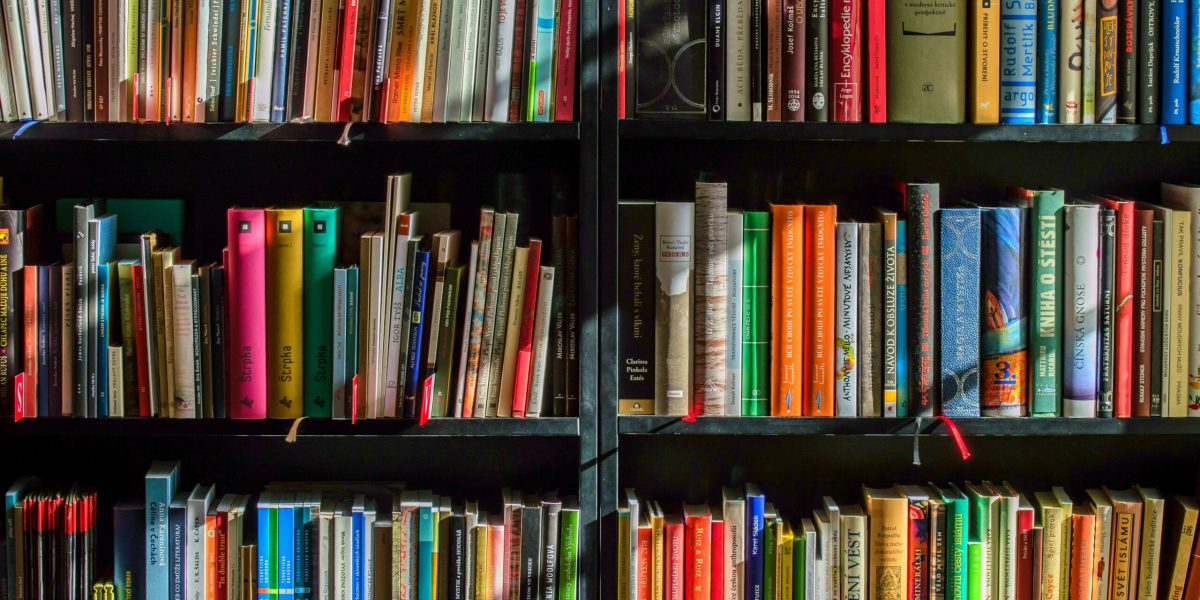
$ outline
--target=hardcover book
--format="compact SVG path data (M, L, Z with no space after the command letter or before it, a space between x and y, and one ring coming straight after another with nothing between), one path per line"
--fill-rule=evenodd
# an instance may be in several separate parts
M805 113L805 120L811 122L823 122L830 121L829 114L829 57L828 50L830 30L828 12L831 0L806 0L808 11L806 27L806 48L805 97L806 106Z
M674 415L687 415L692 388L693 340L693 273L694 269L693 240L693 203L659 202L656 206L656 242L657 246L655 332L655 414Z
M1118 31L1118 0L1097 0L1097 11L1096 50L1097 60L1095 81L1096 89L1095 123L1117 123L1117 97L1118 75L1117 59L1119 42Z
M1183 124L1187 122L1187 106L1188 48L1189 41L1188 26L1188 0L1164 0L1162 5L1161 36L1162 42L1161 65L1161 77L1160 110L1163 124Z
M863 496L867 514L870 551L868 555L869 573L868 588L877 597L887 597L902 598L907 597L910 590L908 540L908 500L896 490L863 488Z
M984 330L981 339L982 371L982 415L987 416L1025 416L1027 408L1028 365L1026 332L1027 322L1027 301L1023 286L1026 270L1026 253L1025 209L1014 207L993 207L982 210L981 284L983 292Z
M882 362L882 283L883 275L882 252L882 226L878 223L858 223L859 240L858 287L858 326L859 396L860 416L882 417L882 380L880 373Z
M1176 184L1164 183L1162 187L1162 202L1171 208L1188 211L1191 223L1186 245L1178 250L1178 254L1184 257L1183 265L1176 265L1176 270L1189 274L1188 266L1195 266L1200 258L1200 187ZM1190 351L1183 351L1181 347L1175 354L1181 358L1186 355L1188 379L1188 393L1187 404L1189 416L1200 413L1200 349L1193 345ZM1191 276L1190 290L1181 290L1176 294L1177 302L1179 297L1183 296L1187 314L1194 314L1195 309L1200 305L1200 278ZM1200 340L1200 319L1190 318L1187 339ZM1176 330L1182 332L1184 328L1180 327Z
M1038 99L1036 94L1037 72L1037 28L1034 22L1038 14L1037 0L1013 0L1004 4L1001 10L1000 33L1001 48L1000 81L1000 121L1009 124L1034 124Z
M772 205L772 233L768 238L772 250L771 311L772 315L771 336L771 414L775 416L801 416L803 412L801 400L802 392L805 319L802 313L804 298L803 266L805 262L804 243L804 220L805 210L802 205ZM747 315L751 321L754 315Z
M971 75L970 114L971 122L981 124L994 124L1000 122L1001 106L1000 86L1001 82L1000 37L997 33L997 27L1001 20L1001 4L990 0L972 0L972 14Z
M1135 278L1134 251L1134 219L1135 205L1130 201L1106 197L1105 205L1116 212L1115 289L1113 370L1114 376L1114 417L1130 417L1132 409L1134 324L1134 284Z
M1115 210L1103 207L1100 211L1100 237L1099 316L1098 371L1099 393L1097 405L1097 417L1112 417L1114 408L1115 356L1115 319L1117 304L1115 300L1117 216Z
M1138 79L1139 61L1145 58L1139 56L1140 43L1138 28L1142 2L1134 0L1118 0L1118 32L1119 40L1117 46L1117 123L1136 123L1138 117L1139 83Z
M897 253L897 235L905 226L896 213L891 211L879 211L878 217L881 225L882 247L881 365L882 409L881 416L890 417L897 416L900 374L900 332L898 283L902 272L906 266Z
M1058 51L1060 31L1066 31L1059 16L1060 11L1065 5L1064 0L1039 0L1037 8L1037 26L1035 31L1036 45L1036 113L1035 122L1040 123L1058 123L1058 78L1060 57Z
M834 311L835 259L836 205L809 205L805 207L805 227L804 316L809 326L804 329L804 343L802 383L803 412L804 416L835 416L834 379L834 330L836 326Z
M977 208L947 208L940 211L940 234L941 274L940 301L943 308L940 346L941 350L942 414L951 417L980 416L980 360L979 356L981 211Z
M695 188L696 266L696 303L694 353L696 359L691 414L723 415L727 388L727 367L726 363L728 319L727 293L728 277L727 244L727 184L702 175Z
M333 335L334 270L336 266L336 252L340 229L340 208L325 208L309 207L304 209L303 258L303 363L306 367L303 371L304 414L311 417L328 418L332 415L333 381Z
M267 415L266 341L265 337L266 303L265 212L261 209L233 209L228 212L228 239L230 260L226 266L229 279L229 339L232 350L229 398L230 402L230 415L234 418L262 419Z
M832 85L833 116L830 120L838 122L862 122L862 60L861 56L863 4L855 0L832 0L833 15L831 37L835 49L829 75Z
M303 339L304 331L303 312L304 292L303 288L304 248L303 239L304 213L303 209L286 209L272 208L266 210L267 300L267 345L269 354L268 381L268 416L272 418L295 418L303 416Z
M906 212L907 304L907 319L899 318L901 324L908 322L908 347L912 352L907 374L910 386L910 414L914 416L930 416L938 413L937 400L938 389L935 374L939 372L934 351L934 333L937 327L935 320L938 314L936 280L937 266L937 253L933 251L937 246L933 217L939 208L939 188L937 184L923 183L907 183L902 185L903 203ZM906 386L900 385L899 390L905 390Z
M860 376L858 322L858 223L849 222L836 224L835 270L836 274L834 293L836 326L835 330L834 385L837 416L859 416L858 380Z
M1099 218L1099 207L1091 205L1069 205L1065 209L1063 248L1065 261L1063 290L1067 302L1064 316L1063 397L1062 415L1068 417L1095 417L1098 397L1097 382L1098 344L1100 223Z
M769 414L771 399L771 324L765 316L770 314L771 298L768 286L770 281L772 244L771 235L771 213L747 210L744 215L743 260L742 349L742 367L741 416L761 416Z
M936 11L924 10L920 4L902 0L889 0L887 8L887 43L886 112L888 121L923 123L962 123L966 116L967 41L969 30L966 0L952 0Z
M728 332L727 336L726 393L725 416L741 416L743 347L744 287L744 213L739 209L731 209L727 214L727 300Z
M1037 241L1037 247L1031 258L1032 297L1036 299L1030 309L1032 324L1029 341L1031 373L1030 398L1030 411L1035 416L1056 416L1060 414L1061 363L1060 350L1063 339L1063 318L1059 308L1063 303L1063 227L1063 190L1050 190L1031 191L1030 215L1035 231L1031 233Z
M1057 84L1058 88L1057 109L1057 123L1076 124L1081 122L1083 80L1085 11L1084 4L1085 0L1058 0L1061 18L1057 20L1058 30L1056 34L1058 47L1057 54Z
M707 111L705 101L705 54L706 12L703 3L693 0L670 2L663 0L637 0L637 70L637 103L635 115L641 118L704 119Z

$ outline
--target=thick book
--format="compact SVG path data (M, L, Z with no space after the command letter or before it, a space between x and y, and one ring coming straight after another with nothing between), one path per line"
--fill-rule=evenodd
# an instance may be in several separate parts
M1037 76L1037 27L1028 22L1038 17L1038 2L1034 0L1017 0L1004 3L1001 9L1000 30L1000 48L1001 56L999 74L1000 122L1008 124L1034 124L1038 99L1036 92Z
M1097 382L1098 346L1100 223L1100 211L1098 206L1073 204L1065 208L1063 247L1063 289L1067 291L1067 302L1062 319L1064 338L1062 368L1062 417L1096 417L1098 394Z
M705 119L707 112L705 103L704 40L706 33L706 12L704 3L694 0L670 2L663 0L637 0L636 36L638 41L636 53L636 117L658 119ZM551 0L539 0L543 5ZM535 116L530 109L530 121Z
M805 39L806 46L805 95L805 120L811 122L823 122L830 121L829 114L829 35L830 31L828 10L830 5L830 0L807 0L807 15Z
M862 82L863 73L862 64L862 24L863 4L855 0L832 0L831 6L832 22L831 40L833 49L829 78L831 82L831 88L833 107L832 121L841 122L861 122L863 101Z
M1139 38L1139 17L1144 3L1133 0L1117 0L1118 18L1117 70L1116 119L1118 123L1136 123L1138 116L1139 92L1139 61L1145 58L1139 55L1141 42Z
M802 389L802 414L806 416L835 416L834 379L834 332L836 325L834 310L835 263L836 205L809 205L805 207L804 228L804 243L803 318L809 326L804 328L801 383Z
M303 275L301 286L303 293L303 351L302 361L304 377L303 384L303 414L310 417L329 418L332 414L333 380L334 278L340 227L340 208L306 207L303 212Z
M924 10L918 5L899 0L891 0L887 3L886 39L886 84L886 119L893 122L936 123L959 123L965 121L967 102L967 45L970 29L968 19L968 0L951 0L943 9L934 11ZM876 60L871 44L872 3L868 3L868 63ZM874 101L872 87L879 87L872 76L868 92Z
M156 461L150 467L145 476L145 523L146 597L167 598L169 593L170 571L170 558L168 546L169 530L169 507L176 494L179 477L179 463L170 461Z
M941 366L941 392L942 414L949 417L963 417L980 416L980 360L979 347L980 331L981 235L982 225L980 208L943 208L939 213L939 248L941 256L941 271L940 302L943 309L940 342Z
M302 209L271 208L266 210L266 268L268 375L268 415L272 418L295 418L303 416L303 345L304 325L303 312L304 292L303 287L304 255L304 214Z
M859 416L859 379L861 370L858 314L858 224L853 222L842 222L836 224L835 254L834 311L835 332L834 343L835 348L833 377L834 383L835 415L848 417Z
M695 185L695 309L694 354L695 358L694 387L692 394L692 414L723 415L727 388L727 333L729 324L727 298L728 274L727 247L727 221L728 183L702 175Z
M692 388L693 340L694 258L693 203L659 202L656 206L656 235L657 241L655 333L655 413L665 415L687 415Z
M937 184L925 183L907 183L902 185L903 204L906 215L906 241L910 247L906 247L907 275L908 346L911 350L908 376L911 387L909 414L913 416L930 416L938 413L937 401L938 385L934 374L938 373L936 355L933 351L938 311L936 283L937 261L937 244L933 218L939 208L939 188Z
M896 489L876 489L863 487L863 496L869 529L868 536L868 552L869 576L867 587L878 597L907 598L910 591L908 537L909 501Z
M653 202L622 201L618 207L618 245L622 276L618 282L618 348L621 366L618 382L618 400L619 414L654 414L655 389L653 372L655 357L654 328L650 324L655 322L655 304L649 297L651 283L656 281L655 267L657 263L655 227L655 206Z
M229 283L229 335L230 357L229 400L230 416L234 418L262 419L267 415L266 320L266 259L265 212L261 209L245 209L231 208L228 213L228 227L229 261L226 266Z
M804 206L777 204L771 207L771 233L763 238L773 250L769 262L772 272L768 297L771 312L770 337L770 414L774 416L803 416L802 390L805 319L803 312L804 292ZM751 312L751 305L747 300L742 309L746 321L755 322L762 317ZM753 348L747 348L742 363L748 366ZM761 288L753 290L746 288L746 297L766 291ZM746 412L743 398L743 414L754 415L768 412ZM756 250L748 244L743 248L746 253ZM748 267L744 273L751 273ZM748 374L743 371L743 379Z
M1113 522L1111 596L1112 600L1132 600L1138 597L1137 592L1139 572L1143 518L1143 502L1135 489L1115 490L1103 488L1113 508Z
M998 32L997 25L1001 20L1001 4L990 0L972 0L971 9L971 31L972 37L969 70L971 79L969 115L971 122L979 124L994 124L1000 122L1001 106L1001 36Z
M1162 187L1162 203L1177 210L1186 210L1191 221L1191 226L1185 246L1178 249L1178 254L1184 256L1184 265L1176 265L1176 269L1182 268L1184 273L1192 272L1188 269L1189 258L1193 269L1200 251L1200 188L1195 186L1164 183ZM1193 346L1190 350L1184 350L1187 346L1182 344L1177 355L1181 358L1186 357L1188 380L1188 415L1200 414L1200 354L1200 350ZM1190 289L1181 291L1185 297L1185 306L1186 314L1193 314L1200 301L1200 278L1191 277ZM1192 318L1189 323L1187 339L1200 339L1200 319ZM1180 327L1176 330L1182 332L1184 328Z
M1057 416L1061 414L1061 351L1064 327L1060 307L1065 299L1063 283L1064 261L1063 238L1064 202L1062 189L1032 190L1029 205L1030 219L1034 230L1027 234L1037 241L1037 250L1030 255L1031 297L1035 299L1030 308L1031 327L1029 332L1030 398L1030 413L1034 416Z
M1035 122L1041 124L1058 123L1058 93L1059 83L1058 78L1060 57L1058 51L1060 30L1064 30L1063 23L1066 19L1060 18L1060 12L1064 6L1064 0L1038 0L1036 12L1037 25L1034 32L1036 43L1036 70L1035 77L1036 107Z
M984 298L984 311L987 316L981 338L981 376L982 386L981 413L985 416L1026 416L1028 404L1029 369L1027 339L1028 307L1024 284L1027 265L1026 209L1022 207L989 207L982 210L981 281Z

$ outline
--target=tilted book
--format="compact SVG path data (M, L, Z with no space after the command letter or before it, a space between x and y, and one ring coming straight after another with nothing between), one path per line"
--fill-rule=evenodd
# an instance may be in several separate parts
M696 252L695 261L696 265L695 366L693 401L693 414L724 415L727 386L727 343L728 319L727 289L728 283L727 242L727 222L728 184L703 175L695 184Z
M525 268L526 274L523 288L520 292L521 300L519 338L517 344L512 387L512 404L513 416L524 417L530 401L530 388L532 381L532 375L535 327L539 286L542 281L541 264L541 240L532 237Z
M941 392L942 414L949 417L963 417L980 416L980 359L979 350L980 328L980 275L981 211L977 208L946 208L939 212L941 269L940 303L943 308L940 342L941 364Z
M302 209L266 209L267 301L268 394L268 415L272 418L295 418L303 416L303 376L305 367L302 354L304 328L303 315L304 292L303 287L304 252L303 238L304 216Z
M655 346L655 414L688 415L692 387L693 343L693 228L693 204L678 202L659 202L656 206L656 240L657 244Z
M448 269L457 264L458 260L461 233L455 229L436 233L433 238L432 258L435 264L431 266L433 282L431 290L431 308L428 316L433 319L429 324L429 335L425 360L426 386L432 394L439 386L437 379L437 361L442 345L453 345L452 341L443 337L440 325L443 314L444 291ZM442 397L443 402L438 405L436 395L430 398L433 416L445 416L446 412L445 396Z

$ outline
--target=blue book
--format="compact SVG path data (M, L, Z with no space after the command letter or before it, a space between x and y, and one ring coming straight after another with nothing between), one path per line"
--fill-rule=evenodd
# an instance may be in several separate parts
M49 303L50 295L50 279L51 269L47 266L36 266L37 282L38 288L37 292L36 323L38 339L34 346L38 349L37 358L38 379L36 389L38 415L51 416L51 394L53 386L51 381L49 331L52 325ZM98 416L108 416L106 411Z
M352 600L364 600L365 580L364 531L365 520L364 516L365 506L365 499L361 495L355 497L352 510L351 565L351 584L352 592L351 596Z
M423 496L418 511L418 532L417 563L418 567L417 586L418 593L417 600L432 600L432 590L434 573L432 571L433 543L434 526L433 519L434 512L431 501Z
M140 500L132 500L119 503L113 509L113 538L114 588L116 600L143 600L144 596L145 551L144 536L145 504Z
M555 104L553 86L554 58L554 36L556 25L555 0L536 0L536 28L532 41L529 71L529 81L532 88L529 95L528 122L548 122L552 120L552 112Z
M240 27L231 26L241 22L241 0L224 0L222 5L224 10L220 64L221 79L218 106L220 122L232 122L236 120L236 105L237 87L236 75L238 68L238 49L240 34Z
M88 379L88 416L107 416L107 406L104 413L99 413L99 395L101 391L97 378L100 364L107 364L107 347L103 348L103 356L99 341L99 311L100 299L98 278L100 265L109 263L115 259L115 251L117 232L117 215L107 214L88 221L89 247L87 253L87 296L85 305L87 321L85 327L87 347L86 375ZM107 397L107 387L103 391Z
M898 276L897 281L897 357L896 361L897 373L897 417L906 417L909 413L908 340L907 329L907 276ZM906 227L902 223L897 229L896 238L897 268L904 272L907 264L906 253Z
M1163 18L1161 26L1162 42L1162 118L1164 124L1185 124L1187 120L1186 104L1188 75L1188 11L1187 0L1163 0Z
M97 415L103 417L109 415L108 382L108 351L110 332L109 308L111 291L109 285L109 276L110 264L102 263L97 266L97 282L98 294L97 317L97 330L98 334L97 347L98 351L96 368Z
M1002 123L1013 124L1034 124L1037 102L1037 44L1038 0L1004 0L1001 10L1000 94L1001 98L1000 113ZM1047 42L1052 45L1058 40L1056 36Z
M7 598L13 600L17 599L17 572L16 557L19 546L17 539L17 533L19 525L23 531L23 524L18 523L15 517L17 504L23 501L24 496L34 490L40 483L39 479L27 477L15 481L5 494L5 509L4 518L6 533L6 546L10 549L5 555L8 577L6 578ZM26 539L22 533L22 539Z
M292 20L291 15L292 0L278 0L276 16L276 54L272 80L270 116L270 122L281 123L285 121L288 93L288 58L290 53Z
M277 535L276 542L278 546L279 579L278 596L279 600L294 600L294 576L296 561L295 501L293 494L282 494L277 503Z
M272 595L270 587L271 554L274 543L269 525L271 512L273 504L273 494L265 492L260 495L257 505L257 546L257 558L258 600L270 600Z
M948 208L939 210L941 231L938 240L940 247L940 269L939 304L942 308L941 321L941 390L942 412L947 417L966 417L979 416L979 316L980 294L980 243L981 217L979 208Z
M166 598L168 594L170 565L167 541L169 536L169 507L176 493L180 467L178 461L156 461L150 467L145 476L145 516L146 592L143 598Z
M1038 124L1058 123L1057 113L1058 99L1057 87L1058 67L1057 52L1059 41L1059 29L1061 25L1059 0L1039 0L1037 10L1037 62L1036 87L1037 99L1036 120Z
M1187 18L1188 34L1187 58L1188 104L1188 124L1200 124L1200 0L1188 0L1188 14Z
M296 600L307 600L311 598L312 586L312 560L313 526L312 522L314 503L313 496L303 497L297 497L296 503L295 534L295 540L294 595Z
M765 497L756 485L746 484L746 564L745 568L746 576L746 585L745 590L746 600L763 600L765 541Z
M409 344L405 369L405 399L419 402L421 395L421 370L424 365L424 333L426 329L427 295L429 285L428 276L430 257L430 251L420 250L416 256L413 282L411 318L408 340Z
M170 566L169 571L169 584L167 598L171 600L183 600L187 597L186 590L186 547L188 526L187 525L187 499L189 494L185 491L180 491L172 500L168 508L169 518L168 549Z

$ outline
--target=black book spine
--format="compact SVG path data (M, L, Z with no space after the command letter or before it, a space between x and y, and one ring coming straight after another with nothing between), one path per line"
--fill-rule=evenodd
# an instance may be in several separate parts
M655 227L655 208L652 202L621 203L618 210L618 251L621 277L618 282L618 345L620 369L618 383L619 411L623 414L653 414L655 396L653 370L655 355L655 339L654 335L655 307L653 292L656 280Z
M180 496L173 500L169 508L169 530L168 534L169 548L169 577L168 600L184 600L185 596L184 587L186 576L185 557L186 525L186 492L180 492Z
M765 32L764 11L764 0L750 0L751 19L750 24L750 81L751 121L763 121L765 117L765 73L766 63L764 54L766 46L764 36Z
M62 412L62 330L61 326L62 312L62 264L55 264L45 268L48 273L48 288L47 309L48 317L47 336L48 370L44 376L48 379L50 399L49 416L61 416ZM38 275L40 284L41 274Z
M552 304L551 341L553 361L553 393L552 416L566 416L566 389L567 385L566 372L567 367L566 356L566 319L565 315L566 265L566 257L564 248L566 217L562 215L557 215L552 218L552 263L556 274L554 284Z
M1138 39L1138 0L1120 0L1118 19L1117 94L1117 123L1133 123L1137 121L1138 113Z
M225 296L225 275L223 266L214 266L210 272L210 304L211 318L210 329L212 398L213 396L213 418L226 418L225 389L225 339L226 329L224 300Z
M709 0L708 5L706 51L706 62L707 116L710 121L720 121L725 120L724 111L724 88L726 84L725 73L725 0Z
M232 122L236 120L236 85L240 36L241 4L242 0L223 0L224 24L222 31L221 62L220 71L219 120L225 122Z
M36 385L38 415L52 416L50 396L51 390L49 357L50 353L49 342L50 316L49 309L49 268L45 266L36 266L38 286L36 325L38 339L36 346L38 351L37 364L38 376Z
M1100 274L1099 372L1100 391L1097 412L1098 417L1113 418L1114 372L1114 334L1115 298L1116 238L1116 212L1111 209L1101 209L1100 245L1101 249Z
M542 549L540 555L543 561L541 571L540 584L542 588L542 600L556 600L557 596L558 572L559 534L559 524L562 505L559 501L551 503L543 503Z
M84 90L85 82L83 46L83 8L84 0L62 0L63 22L62 40L63 38L64 85L67 97L66 108L68 121L83 121L85 117L84 106Z
M935 282L938 269L936 262L937 248L933 218L939 207L939 189L937 184L923 183L905 184L906 234L906 247L908 291L907 297L909 325L908 336L910 359L909 363L910 409L909 416L931 417L938 414L938 389L936 356L933 350L937 336L937 291Z
M565 410L558 416L578 417L579 403L578 314L578 279L577 275L578 263L578 216L572 215L566 218L566 238L564 243L565 265L565 284L566 356L566 395Z
M1150 416L1160 417L1166 416L1163 401L1163 324L1164 282L1163 272L1164 260L1164 244L1165 226L1163 220L1154 220L1152 232L1152 252L1150 284L1151 305L1150 388Z
M808 46L805 82L807 108L806 113L806 120L812 122L828 122L828 37L829 33L828 14L828 0L810 0L808 6L809 13L806 25L806 42Z
M454 514L450 517L451 569L451 580L449 590L450 600L472 600L466 587L467 575L467 553L472 550L467 548L466 539L466 524L464 514Z
M320 0L293 0L291 35L287 88L287 97L285 121L303 118L303 112L306 88L307 58L309 29L312 25L310 22L311 2ZM381 1L380 6L391 5L386 1ZM372 65L377 64L372 56Z
M1159 76L1161 58L1160 47L1161 7L1158 0L1142 0L1139 17L1138 42L1140 54L1137 58L1139 67L1137 83L1138 93L1138 122L1144 124L1155 124L1159 123L1160 107L1160 81Z
M540 586L542 562L541 558L542 534L541 530L542 510L541 504L535 500L530 504L526 504L522 511L522 523L521 538L519 596L520 600L542 600Z
M0 232L6 237L0 245L0 418L13 415L15 393L14 376L22 370L21 358L23 322L21 314L22 298L20 284L24 259L23 211L0 210Z

